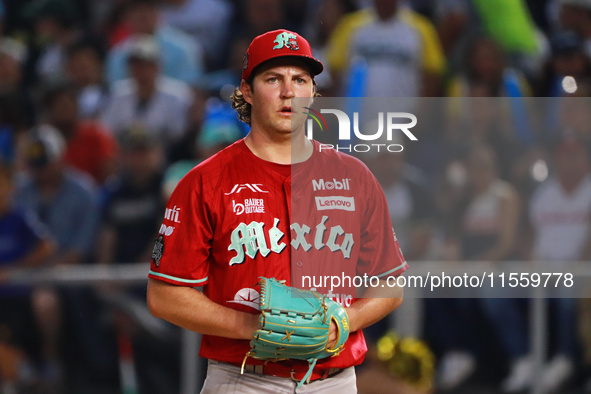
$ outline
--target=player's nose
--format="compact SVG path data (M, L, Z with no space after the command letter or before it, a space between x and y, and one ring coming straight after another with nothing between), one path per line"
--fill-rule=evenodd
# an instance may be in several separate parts
M291 82L286 82L282 85L281 94L283 98L291 98L295 97L295 87L294 83L290 81Z

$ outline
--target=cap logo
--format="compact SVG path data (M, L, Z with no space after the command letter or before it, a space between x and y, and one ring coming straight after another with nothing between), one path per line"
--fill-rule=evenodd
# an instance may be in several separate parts
M243 68L242 66L243 71L247 69L248 65L249 56L248 52L247 52L244 57L243 60Z
M299 48L297 41L297 37L294 33L282 32L277 35L274 41L277 45L273 46L273 50L281 49L285 47L292 50L297 51Z

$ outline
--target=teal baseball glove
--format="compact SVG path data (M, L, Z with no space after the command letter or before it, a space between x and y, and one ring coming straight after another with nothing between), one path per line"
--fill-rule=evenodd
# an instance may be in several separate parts
M347 313L341 305L316 292L289 287L274 278L262 278L260 282L261 291L260 296L260 328L255 332L254 337L250 342L251 348L246 357L250 357L273 361L291 359L308 360L310 367L308 372L300 383L298 387L308 380L318 359L335 356L342 351L349 336L349 323ZM331 348L327 347L331 323L335 322L337 329L337 341Z

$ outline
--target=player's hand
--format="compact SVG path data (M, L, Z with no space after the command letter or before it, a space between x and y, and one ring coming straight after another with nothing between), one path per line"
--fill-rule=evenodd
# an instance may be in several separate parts
M329 337L327 343L327 347L328 349L332 349L336 343L338 338L338 333L337 326L334 321L332 321L330 327L329 333Z

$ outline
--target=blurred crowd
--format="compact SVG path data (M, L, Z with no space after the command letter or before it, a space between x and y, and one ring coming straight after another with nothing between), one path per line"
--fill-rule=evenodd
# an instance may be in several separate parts
M81 389L137 389L142 393L179 392L180 339L174 327L149 325L142 317L146 286L134 288L102 285L95 288L1 285L12 269L87 264L122 264L148 261L164 212L164 205L179 180L196 164L247 134L249 128L238 121L228 99L240 80L243 55L253 37L278 27L294 30L307 37L326 70L316 79L322 96L371 97L450 97L452 121L422 134L420 147L412 146L402 154L375 158L367 162L384 187L399 240L408 260L589 261L591 252L591 0L38 0L0 0L0 389L0 393L85 391ZM543 376L534 376L529 344L527 299L477 299L425 299L424 338L437 356L436 388L452 391L473 378L507 392L520 392L540 378L549 391L568 385L591 390L591 328L591 303L572 298L550 299L550 348ZM525 107L530 97L542 97L536 120L527 119ZM133 364L138 376L127 373Z

